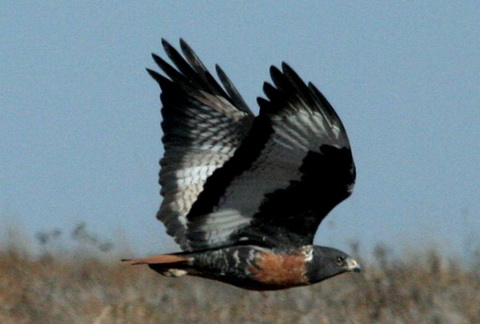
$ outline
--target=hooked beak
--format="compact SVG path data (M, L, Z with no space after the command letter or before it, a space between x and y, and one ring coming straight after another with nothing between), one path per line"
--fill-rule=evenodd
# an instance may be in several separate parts
M346 264L345 267L347 271L354 272L360 272L361 270L361 268L358 262L354 259L349 257L345 260Z

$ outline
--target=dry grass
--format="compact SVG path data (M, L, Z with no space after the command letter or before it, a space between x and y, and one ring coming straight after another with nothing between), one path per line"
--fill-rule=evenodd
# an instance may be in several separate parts
M378 248L374 261L381 266L368 265L362 274L345 274L314 286L264 294L245 291L219 283L195 278L183 278L175 279L162 277L145 267L133 267L110 261L103 261L99 258L82 256L72 257L68 260L52 257L47 253L42 257L34 259L27 253L10 246L0 252L0 323L237 323L480 323L480 272L474 269L467 270L452 263L442 263L437 254L428 252L420 257L409 257L406 261L389 260L386 251Z

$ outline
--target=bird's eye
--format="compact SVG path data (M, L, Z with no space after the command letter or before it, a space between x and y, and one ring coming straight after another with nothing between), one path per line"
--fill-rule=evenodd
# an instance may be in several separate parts
M342 266L344 263L344 258L340 257L337 257L336 262L337 265Z

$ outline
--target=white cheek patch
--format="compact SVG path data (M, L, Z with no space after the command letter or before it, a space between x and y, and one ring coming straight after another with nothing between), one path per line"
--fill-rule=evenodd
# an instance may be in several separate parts
M313 260L313 250L314 250L312 245L308 245L301 248L301 253L304 254L305 258L305 262L309 262Z

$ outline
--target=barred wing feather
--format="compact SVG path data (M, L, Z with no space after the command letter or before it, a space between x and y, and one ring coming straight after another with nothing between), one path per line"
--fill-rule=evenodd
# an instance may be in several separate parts
M165 153L160 162L161 168L159 179L163 200L156 217L163 222L168 231L183 248L187 247L185 236L186 224L186 216L201 191L207 178L231 157L250 128L253 119L253 115L223 71L217 67L224 88L220 86L185 42L181 41L183 56L169 44L163 40L165 50L172 61L173 66L154 54L154 59L166 75L166 77L152 70L147 71L161 86L162 116L163 143Z

